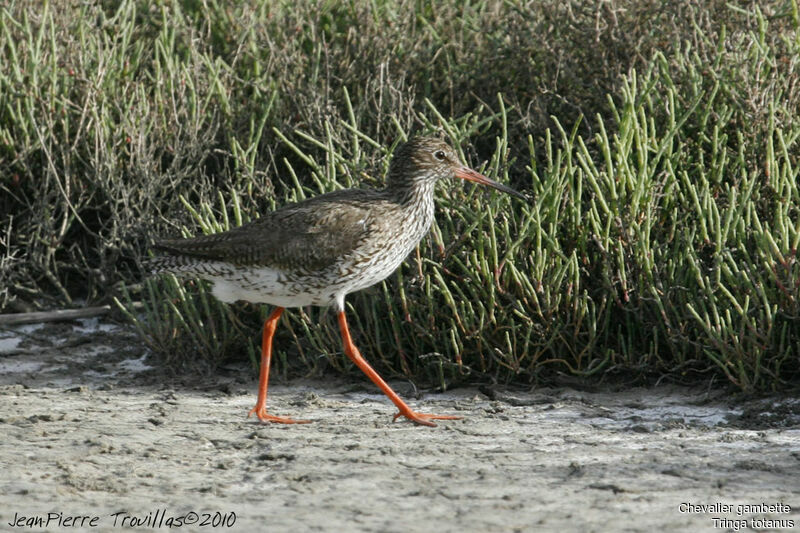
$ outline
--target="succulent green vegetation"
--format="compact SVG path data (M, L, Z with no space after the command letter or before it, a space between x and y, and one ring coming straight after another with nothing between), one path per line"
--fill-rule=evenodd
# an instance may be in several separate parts
M530 204L460 183L440 186L437 225L395 276L348 299L350 323L362 352L383 371L440 384L479 379L531 381L562 373L601 378L619 370L639 376L684 380L717 376L745 391L777 389L796 382L800 365L800 269L796 256L800 233L800 193L798 189L800 18L796 0L743 3L703 2L388 2L228 3L187 1L84 4L13 2L0 12L0 304L8 309L115 298L124 308L141 299L145 309L128 315L149 345L175 364L216 364L229 357L256 356L264 307L245 304L229 306L216 302L202 282L180 283L170 277L142 282L139 266L154 236L220 231L290 202L341 187L380 186L393 148L410 134L439 132L450 138L470 165L532 195ZM276 339L277 365L281 372L348 368L331 314L312 307L286 313Z

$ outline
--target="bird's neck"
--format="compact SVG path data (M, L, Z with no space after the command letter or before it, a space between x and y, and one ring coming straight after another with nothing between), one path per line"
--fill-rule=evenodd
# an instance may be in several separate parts
M413 204L419 204L433 201L434 189L435 183L431 181L422 181L402 186L396 186L388 187L397 203L406 206Z
M420 225L420 229L425 233L432 223L434 212L434 196L435 180L419 179L421 180L410 180L403 183L391 182L386 191L391 195L392 201L399 205L404 213L405 218L414 220L415 225Z
M401 174L390 175L387 181L387 190L392 196L398 204L405 205L432 202L436 180L423 173L417 175Z

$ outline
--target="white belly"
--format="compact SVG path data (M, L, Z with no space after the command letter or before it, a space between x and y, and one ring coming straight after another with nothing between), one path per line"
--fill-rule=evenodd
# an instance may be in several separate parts
M233 276L205 276L206 279L213 283L212 294L221 301L230 303L241 300L256 303L264 303L284 307L298 307L311 305L326 306L334 303L337 287L320 283L310 284L299 280L289 281L281 271L261 267L253 268L237 269Z

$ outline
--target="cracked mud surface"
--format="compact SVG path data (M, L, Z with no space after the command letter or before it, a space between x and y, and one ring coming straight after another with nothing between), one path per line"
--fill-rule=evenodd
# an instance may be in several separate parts
M394 408L367 380L337 378L270 383L269 409L274 414L314 420L311 425L264 425L245 417L255 401L256 376L248 367L222 369L216 376L178 384L150 366L140 340L124 327L84 320L46 326L21 326L0 331L0 484L0 530L53 531L156 531L168 518L199 519L172 530L293 531L684 531L736 530L741 521L754 530L800 530L800 401L784 396L734 402L720 391L668 386L591 393L567 388L462 388L442 394L425 394L409 403L418 411L462 415L465 420L441 422L435 429L391 422ZM10 526L15 519L45 517L48 512L99 518L93 527L60 527L54 518L46 528ZM206 512L210 520L235 513L231 527L200 525ZM130 528L130 518L147 519L163 523ZM391 384L407 399L412 388L400 380Z

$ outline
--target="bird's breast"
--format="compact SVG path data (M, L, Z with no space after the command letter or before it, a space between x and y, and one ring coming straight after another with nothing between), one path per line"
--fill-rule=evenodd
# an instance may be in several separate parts
M340 264L339 278L346 281L346 292L353 292L373 285L385 279L397 269L427 233L433 221L434 209L432 198L430 202L417 202L405 209L399 209L391 213L384 213L380 220L373 221L375 229L364 243L352 252L347 259Z

